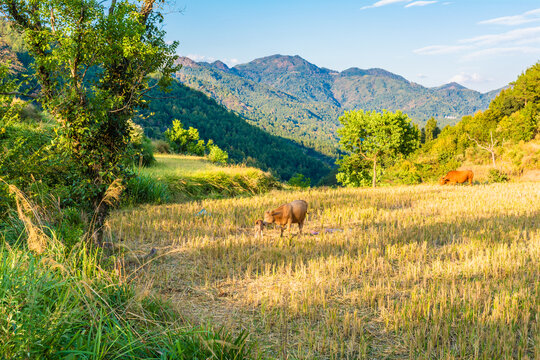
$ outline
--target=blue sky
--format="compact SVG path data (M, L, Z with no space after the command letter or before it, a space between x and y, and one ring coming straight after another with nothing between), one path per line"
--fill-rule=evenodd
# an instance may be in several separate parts
M341 71L350 67L368 68L380 67L403 76L409 80L429 87L455 81L475 90L487 91L499 88L514 80L521 73L540 59L540 1L536 0L343 0L328 1L308 0L251 0L247 1L193 0L177 0L164 21L168 40L180 41L178 53L198 61L212 61L219 59L230 65L248 62L256 58L275 54L298 55L319 66Z

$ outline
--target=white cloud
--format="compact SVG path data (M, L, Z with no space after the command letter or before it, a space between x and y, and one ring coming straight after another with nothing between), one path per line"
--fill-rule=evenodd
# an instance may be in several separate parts
M417 6L424 6L436 3L439 1L415 1L413 2L406 5L405 4L405 8L407 8Z
M456 75L449 79L449 82L454 82L462 84L474 84L483 83L491 81L491 79L487 79L477 73L471 73L473 74L462 72L461 73Z
M534 9L519 15L501 17L480 21L479 24L489 24L504 25L508 25L512 26L515 25L519 25L532 22L540 21L540 9Z
M410 2L413 0L380 0L371 5L365 6L361 8L362 10L366 9L379 7L393 4L397 3L406 2Z
M434 46L429 46L413 50L414 53L422 55L435 55L450 54L459 52L473 48L469 45L432 45Z
M189 54L185 56L196 62L212 62L216 61L216 58L207 56L205 55L193 54Z
M230 67L234 66L240 63L241 62L237 59L235 58L231 58L229 59L224 59L224 62Z
M416 75L418 76L417 77L421 79L425 79L429 77L428 76L424 74L420 73Z
M540 26L538 27L534 27L512 30L504 33L498 34L492 34L479 36L472 38L460 40L459 43L467 44L486 45L486 46L499 44L504 43L512 43L512 45L522 45L540 41Z
M447 45L438 45L428 46L413 50L413 53L421 55L438 55L459 54L459 61L470 61L485 57L506 56L515 55L540 55L540 26L513 30L498 34L493 34L483 35L465 39L458 40L457 44Z
M478 50L470 53L462 57L462 60L468 61L483 57L491 57L496 55L498 56L522 54L535 54L540 55L540 47L497 47L491 48Z

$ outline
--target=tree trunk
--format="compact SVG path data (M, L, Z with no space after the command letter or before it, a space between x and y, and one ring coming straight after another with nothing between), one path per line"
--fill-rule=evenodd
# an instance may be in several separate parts
M372 183L372 187L375 188L376 186L376 170L377 160L378 159L374 158L373 163L373 172Z
M494 150L492 151L491 151L493 166L495 169L496 167L495 154Z

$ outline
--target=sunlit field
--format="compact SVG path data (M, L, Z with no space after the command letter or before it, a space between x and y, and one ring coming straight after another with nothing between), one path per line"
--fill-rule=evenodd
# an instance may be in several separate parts
M540 183L509 183L505 184L443 187L432 185L370 189L318 189L301 192L275 192L250 198L216 200L157 206L149 206L117 212L110 220L111 237L128 248L126 258L142 255L156 247L158 256L128 279L154 291L173 302L187 320L195 323L222 325L235 331L246 329L258 345L258 354L263 357L313 359L401 358L450 359L540 358ZM310 203L303 236L298 236L298 225L293 225L292 236L279 237L279 229L267 228L262 239L254 237L253 222L267 210L295 199L303 199Z

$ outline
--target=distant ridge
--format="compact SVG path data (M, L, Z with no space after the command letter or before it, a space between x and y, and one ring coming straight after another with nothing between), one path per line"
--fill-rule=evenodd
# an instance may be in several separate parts
M231 67L220 61L209 63L197 63L187 58L178 59L184 66L177 75L179 81L206 94L254 124L273 134L285 137L328 154L335 154L337 140L336 131L339 125L338 118L344 111L353 109L403 111L421 126L431 117L438 119L440 126L454 123L463 116L485 109L500 90L493 91L483 94L455 82L432 88L428 88L410 81L399 75L380 68L362 69L354 66L341 72L317 66L297 55L283 55L275 54Z

